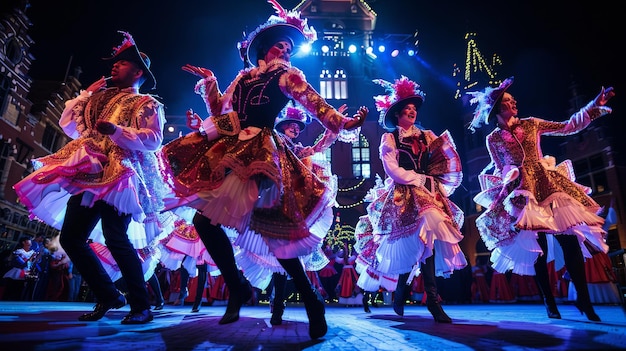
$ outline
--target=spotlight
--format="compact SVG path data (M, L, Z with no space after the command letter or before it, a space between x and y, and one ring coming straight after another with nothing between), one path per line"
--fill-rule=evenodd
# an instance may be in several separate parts
M373 48L371 47L367 47L366 49L366 53L368 54L372 54L373 52Z
M330 49L328 45L322 45L321 49L323 53L328 53Z
M348 50L351 53L355 53L357 49L356 45L352 44L350 44Z
M378 51L381 53L385 52L385 47L384 45L380 45L378 48Z
M411 49L410 48L407 52L407 54L411 57L413 57L415 54L415 50Z
M301 44L300 50L303 54L307 54L311 52L312 47L310 43L306 43L302 45Z
M392 51L391 54L392 57L397 57L399 54L399 50L396 49Z

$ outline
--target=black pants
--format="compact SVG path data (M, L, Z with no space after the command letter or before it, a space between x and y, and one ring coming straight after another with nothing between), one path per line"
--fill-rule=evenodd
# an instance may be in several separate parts
M137 252L133 247L128 238L127 231L131 218L131 214L121 214L112 206L102 201L97 201L92 208L81 206L82 194L71 197L68 202L64 221L60 236L60 243L93 292L98 302L105 303L111 302L120 294L103 267L101 262L89 245L87 239L100 219L102 223L102 227L105 243L119 267L128 289L127 300L131 308L131 312L138 312L150 308L149 299L141 263Z

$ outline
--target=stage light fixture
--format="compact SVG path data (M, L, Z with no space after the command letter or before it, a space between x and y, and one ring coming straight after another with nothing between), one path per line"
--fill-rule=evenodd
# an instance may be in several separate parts
M309 54L312 49L312 47L310 43L305 43L300 46L300 52L304 54Z
M381 53L385 52L385 47L384 45L380 45L378 48L378 51Z
M356 45L352 44L350 44L348 48L349 53L355 53L357 49Z
M415 50L411 49L410 48L407 52L408 56L413 57L415 54L416 53Z
M398 49L394 49L391 53L392 58L393 57L397 57L399 55L399 51Z
M321 50L324 53L328 53L330 50L329 46L327 45L322 45Z

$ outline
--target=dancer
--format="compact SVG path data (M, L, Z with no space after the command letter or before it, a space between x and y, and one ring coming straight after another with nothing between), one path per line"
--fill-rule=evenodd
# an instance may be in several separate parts
M274 120L289 100L296 100L328 129L335 133L360 127L364 121L368 109L362 109L352 118L345 117L326 102L307 82L301 71L291 66L290 57L293 49L303 41L316 39L316 33L296 11L286 11L277 2L271 1L278 13L251 33L242 44L246 49L246 58L254 67L242 70L222 95L211 70L186 64L182 69L202 78L196 86L196 92L203 97L211 116L203 121L202 130L174 140L163 147L163 154L168 166L164 172L171 181L177 197L167 208L186 205L199 210L192 221L200 237L223 276L230 293L226 312L218 323L225 324L238 321L241 305L250 298L251 292L245 279L237 268L231 243L221 225L231 228L242 234L249 230L257 233L257 243L273 254L293 280L304 302L309 320L309 336L314 339L324 336L327 330L323 304L312 287L299 258L317 248L322 238L312 236L310 229L333 199L324 183L307 168L279 138L273 128ZM228 203L228 211L223 210Z
M421 272L424 282L427 307L437 323L452 323L451 319L443 310L439 301L435 276L449 277L454 271L464 268L468 263L458 244L463 238L460 229L465 214L447 198L460 184L462 179L461 164L451 136L447 131L438 137L432 131L419 128L415 125L419 110L425 97L418 84L403 76L392 83L380 79L373 81L383 86L390 95L375 96L376 109L380 112L379 124L390 131L382 135L379 151L387 177L383 183L381 179L370 193L367 215L360 218L355 231L357 242L354 246L360 250L356 263L359 275L358 286L367 291L376 291L381 286L395 293L393 305L394 311L401 317L404 313L404 305L412 278Z
M14 186L21 202L29 209L32 215L61 230L60 242L97 298L94 311L80 316L79 321L96 321L101 319L108 310L130 304L130 312L122 319L122 324L143 324L153 320L146 284L137 250L147 246L162 233L159 213L163 207L162 199L166 189L158 172L156 152L160 148L163 138L164 114L163 105L152 96L138 92L143 84L154 90L156 82L150 70L150 61L147 55L139 51L131 35L125 32L120 32L125 38L108 60L113 63L110 78L103 77L93 83L72 100L67 101L59 122L65 133L74 139L54 154L34 160L36 170ZM95 227L100 226L107 245L129 288L126 298L119 292L88 243L88 237Z
M612 87L602 89L597 97L565 121L561 122L548 121L537 117L518 118L517 100L507 91L514 82L511 76L495 88L488 87L482 91L467 93L473 96L471 103L477 103L474 117L469 126L471 132L484 125L495 124L495 129L485 138L491 161L479 178L482 190L473 200L487 209L475 220L482 239L491 253L492 268L503 273L509 270L521 275L536 275L538 285L543 296L549 318L561 318L550 288L547 267L547 257L554 257L551 244L555 238L562 248L565 264L579 293L575 306L592 321L601 321L591 305L585 274L584 257L592 257L589 249L607 252L608 248L604 240L603 219L596 214L601 208L588 194L585 187L574 182L570 163L565 162L557 166L554 158L543 154L540 145L541 136L561 136L574 134L585 128L594 120L611 112L609 107L604 106L615 94Z
M276 120L274 127L278 134L289 148L298 158L322 180L331 191L331 197L336 199L337 185L336 176L331 173L330 166L322 153L336 141L338 135L326 129L323 137L313 146L304 146L295 140L311 121L303 109L292 104L288 104ZM254 283L269 275L267 271L271 271L273 286L273 298L271 304L272 317L269 322L273 325L281 325L285 306L287 274L275 257L270 253L259 252L254 250L255 245L247 245L246 235L250 233L239 236L235 244L242 249L236 254L238 262L253 286L263 289L263 286ZM322 241L312 253L300 258L312 286L320 295L319 278L314 274L330 262L322 250ZM336 202L332 201L311 230L311 235L323 238L332 224L334 216L332 209ZM347 108L345 104L336 109L343 114Z

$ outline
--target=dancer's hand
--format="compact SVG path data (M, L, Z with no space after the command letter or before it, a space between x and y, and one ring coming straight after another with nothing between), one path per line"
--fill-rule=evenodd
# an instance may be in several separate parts
M93 83L88 87L84 90L94 93L98 91L107 87L107 80L111 78L105 78L103 75L101 78Z
M101 120L96 122L96 126L95 126L98 132L105 135L110 135L114 134L117 128L117 126L110 122Z
M612 98L615 94L613 87L610 87L606 88L602 87L601 91L595 99L593 103L597 106L604 106L608 101L608 100Z
M194 113L192 109L188 109L186 114L187 118L187 125L190 129L195 130L199 130L202 124L202 120L197 113Z
M202 78L206 78L210 77L214 75L212 71L208 69L202 67L190 65L191 64L184 64L186 65L182 66L182 70L195 75Z
M369 111L367 107L363 106L362 105L357 112L350 121L346 122L344 126L344 129L349 130L351 130L359 127L362 126L365 121L367 115Z

